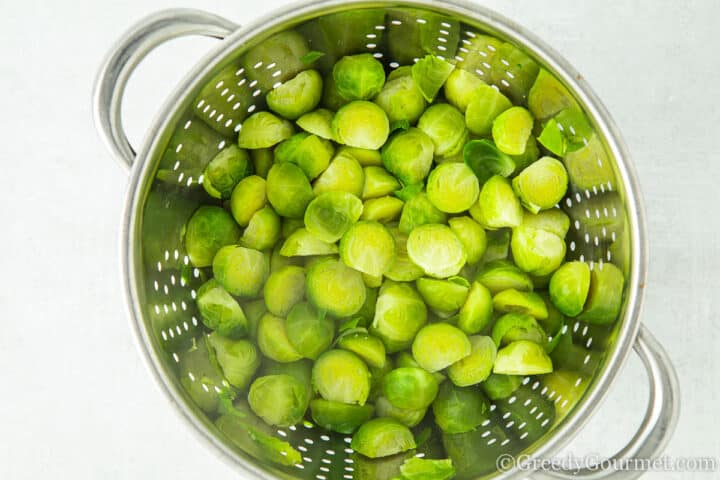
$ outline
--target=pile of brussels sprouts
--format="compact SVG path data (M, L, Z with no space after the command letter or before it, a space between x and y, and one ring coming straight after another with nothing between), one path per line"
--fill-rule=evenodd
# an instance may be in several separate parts
M266 94L267 110L255 112L242 123L236 144L223 149L205 168L202 185L217 204L201 206L186 223L185 244L192 266L212 269L212 277L197 292L196 301L204 324L209 330L208 349L241 403L246 400L252 413L274 427L289 427L309 418L324 429L353 435L352 449L374 459L413 449L417 443L410 429L428 418L447 434L473 431L487 419L489 399L507 398L526 376L552 373L551 351L556 347L562 315L598 324L613 323L620 310L624 275L611 263L591 270L585 262L565 261L569 218L557 205L566 194L569 177L563 162L551 155L561 138L552 130L539 131L532 110L518 105L479 77L432 54L391 71L370 53L342 57L325 77L312 68L300 72ZM557 84L540 75L532 93L537 108ZM544 156L535 139L539 132Z

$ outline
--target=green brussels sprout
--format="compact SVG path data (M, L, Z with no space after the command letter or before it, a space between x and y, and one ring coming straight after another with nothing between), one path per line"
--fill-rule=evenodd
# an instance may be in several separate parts
M342 261L330 259L319 261L308 269L306 283L306 292L308 300L313 303L316 308L327 311L330 315L341 318L353 315L361 309L366 299L367 291L360 273L346 266Z
M365 405L370 389L370 374L365 363L356 354L343 350L329 350L321 355L314 364L312 372L312 379L315 390L326 400L351 404Z
M594 134L587 140L587 144L577 150L569 152L565 155L563 162L567 171L570 182L579 190L587 189L592 190L600 185L611 186L615 189L616 182L611 160L608 155L600 139Z
M565 257L566 247L564 240L553 233L527 226L521 225L513 230L511 242L511 249L515 263L520 269L533 275L540 276L551 274L561 265Z
M550 279L549 290L552 303L564 314L571 317L575 317L581 313L585 304L588 294L590 288L591 276L590 268L585 262L573 261L564 264L555 271Z
M321 75L315 70L306 70L297 74L295 77L276 87L267 94L266 99L268 107L274 112L287 119L294 120L311 111L316 108L321 99L323 87L323 81Z
M530 165L514 178L512 184L515 192L525 207L533 213L537 213L541 210L545 210L553 207L564 197L568 187L568 178L566 170L561 162L551 157L543 157Z
M400 468L403 480L449 480L455 477L456 471L451 459L435 460L413 457L406 460Z
M277 117L269 112L262 111L253 114L244 121L240 130L238 138L238 146L242 148L253 149L269 148L291 137L294 132L293 125L286 120Z
M277 316L285 317L293 306L302 300L305 288L305 271L302 267L290 265L272 272L265 283L263 292L265 301L268 311Z
M214 206L201 206L192 215L187 223L185 231L185 248L192 265L199 268L210 266L217 251L224 246L236 243L241 231L230 214L221 208Z
M467 255L461 242L449 227L439 224L428 224L417 227L410 232L407 243L408 256L414 263L421 267L428 276L439 278L446 278L458 274L467 261Z
M221 151L209 162L204 171L202 183L205 190L211 197L219 199L225 199L229 198L234 188L240 180L251 174L252 170L252 166L248 153L234 145L231 145Z
M395 361L396 368L422 368L409 351L403 351L396 354ZM433 376L436 380L439 385L446 380L445 375L439 371L431 372Z
M338 247L333 243L329 243L322 240L317 237L304 228L298 228L284 241L279 254L286 257L303 256L329 255L338 253Z
M454 65L434 55L426 55L412 65L412 77L425 98L429 102L433 102L438 93L445 83L448 78L455 68Z
M360 199L354 195L346 192L328 192L317 195L308 205L304 217L305 226L308 231L324 242L332 243L337 241L358 221L363 210L363 205Z
M327 167L314 182L313 189L315 195L330 192L346 192L354 195L358 198L362 196L365 180L365 175L362 166L354 157L349 154L338 152Z
M486 83L476 75L460 68L455 68L446 81L444 87L445 96L449 103L458 108L461 112L465 113L472 100L478 96L477 91ZM467 125L472 132L470 125Z
M495 311L503 313L520 313L527 314L538 320L542 320L547 319L548 315L547 308L543 299L539 294L532 292L520 291L513 289L507 289L496 294L493 298L493 305Z
M584 309L578 318L591 324L606 325L614 322L619 315L623 299L624 277L622 271L617 267L610 263L603 263L596 266L591 272L590 287Z
M335 328L334 321L323 312L319 312L310 304L306 302L302 302L295 305L291 308L285 321L285 328L288 339L297 352L306 358L315 359L323 352L329 348L333 341L335 332Z
M405 202L401 215L399 226L400 231L408 234L418 227L428 224L439 224L447 222L447 215L434 206L425 193L419 193Z
M493 122L504 112L512 107L511 101L497 89L487 84L483 84L475 89L465 111L465 120L467 127L471 133L481 136L489 136L493 127Z
M335 115L332 124L334 138L338 143L354 147L374 150L378 149L386 142L390 132L389 121L384 111L374 103L363 101L353 101L339 109Z
M285 363L294 362L304 357L293 347L288 338L284 319L267 312L261 318L258 326L257 339L257 343L260 350L266 357L281 363Z
M454 277L445 280L426 278L421 278L416 281L416 287L427 305L432 309L444 312L453 312L459 309L465 302L467 298L469 290L469 283L463 277Z
M248 324L247 319L243 310L238 303L215 279L211 279L202 285L198 290L196 303L204 325L213 330L217 331L219 335L230 338L237 339L246 335L248 330Z
M490 400L498 400L508 398L519 388L523 381L523 376L511 375L507 375L492 373L488 377L481 385L483 390Z
M395 255L395 242L392 236L385 226L377 222L365 221L360 221L351 226L343 236L340 242L340 256L346 265L361 272L376 276L384 274L392 265Z
M480 184L483 184L494 175L499 175L505 177L510 176L516 169L516 165L512 157L503 153L489 140L481 139L483 140L472 140L466 144L463 150L463 159L466 165L470 167L477 177Z
M250 156L255 174L265 179L274 161L273 153L271 149L256 149L250 151Z
M252 411L270 425L281 427L287 427L299 423L302 419L308 406L306 391L306 387L295 378L289 375L280 374L278 375L270 375L257 378L251 385L248 396L248 401Z
M448 104L435 104L427 109L420 118L418 122L418 128L431 138L435 146L435 156L452 156L461 151L468 138L468 132L465 126L465 120L461 112L454 107Z
M531 341L543 346L547 341L547 335L534 318L528 314L522 313L507 313L499 318L494 325L492 331L492 336L493 340L497 346L506 345L515 341L524 340Z
M553 366L552 361L541 345L532 341L524 340L520 340L511 343L498 351L495 363L492 371L497 374L516 375L537 375L549 373L553 371Z
M499 175L494 175L484 183L480 191L477 203L473 205L470 211L470 215L484 227L490 229L494 229L506 227L516 227L522 223L522 207L519 201L515 195L509 180Z
M302 218L307 206L314 197L313 191L308 179L301 169L292 163L281 163L273 165L268 173L267 180L267 199L280 216L292 218Z
M364 168L364 184L362 194L362 199L365 200L372 198L376 198L388 195L400 188L400 184L395 177L383 168L378 166L369 166Z
M452 325L445 323L435 323L423 327L418 333L412 344L412 352L415 359L422 368L431 372L439 371L470 355L472 347L470 342L463 331Z
M345 145L340 147L338 150L338 154L343 154L348 155L356 159L360 165L364 167L373 166L382 166L381 152L376 149L369 149L353 147Z
M399 282L410 282L422 277L424 273L422 269L414 263L410 259L407 253L407 242L408 236L397 228L393 227L389 229L395 243L395 258L389 270L385 272L385 277L391 280Z
M386 281L381 288L378 296L375 313L371 327L371 333L379 337L385 345L387 353L394 353L407 348L411 346L416 334L427 321L427 309L420 296L413 287L405 283L397 283L390 281Z
M348 333L343 335L338 339L337 344L339 348L353 352L366 362L371 367L382 369L385 365L387 357L384 345L380 339L362 331L352 333Z
M526 109L516 106L508 109L497 116L493 122L492 127L492 136L495 143L499 150L510 155L520 155L524 153L528 139L532 133L533 125L533 119L530 113Z
M554 75L541 68L528 94L528 106L534 117L540 120L544 120L553 116L562 110L569 107L579 108L577 103L570 92L567 89Z
M467 264L472 265L477 263L482 259L487 247L487 236L485 230L476 222L471 218L467 216L452 217L448 221L449 227L462 243L467 255Z
M270 206L266 206L253 214L239 242L242 246L258 250L266 250L271 248L276 244L280 237L281 231L281 222L280 218L274 210Z
M459 213L469 209L477 201L480 190L478 179L470 168L463 163L445 163L434 168L429 176L427 184L427 195L429 200L440 210L447 213Z
M296 123L300 128L306 132L328 140L333 140L332 127L332 120L334 116L334 112L324 108L320 108L318 109L304 114L297 119Z
M365 284L368 288L379 288L382 284L384 277L381 275L371 275L366 273L362 273L363 280Z
M458 327L467 334L475 334L482 330L492 321L493 307L491 292L486 286L476 280L471 286L468 293L467 298L460 310L458 318Z
M256 81L259 88L265 91L269 90L278 82L283 82L295 76L298 72L307 69L307 65L302 59L308 52L308 45L304 37L291 29L274 35L255 46L246 53L243 64L245 70L252 80Z
M232 192L230 199L230 208L234 219L241 226L246 227L254 214L265 206L267 202L266 193L266 180L256 175L252 175L244 178L236 185Z
M456 386L450 382L446 382L441 385L436 400L432 403L432 408L437 425L446 433L454 434L467 432L475 429L488 419L489 404L478 388Z
M335 64L333 68L333 76L337 89L341 96L348 100L368 100L374 98L382 89L385 83L385 72L382 63L376 59L370 52L344 57Z
M244 389L249 385L252 378L255 374L260 365L260 356L254 345L249 341L244 339L238 340L232 340L219 336L216 331L207 337L208 344L213 350L224 377L231 385L240 390Z
M432 166L434 147L433 140L422 131L416 128L411 128L393 135L382 149L382 160L385 168L406 185L420 183L424 181Z
M384 417L391 418L398 421L404 425L410 428L417 426L424 418L428 408L412 409L404 409L394 406L388 399L383 396L381 396L376 399L375 406L375 411L378 417L382 418Z
M404 205L403 201L395 197L387 196L365 200L363 204L363 210L360 220L373 221L383 223L387 223L398 219L402 211Z
M405 367L394 369L383 377L383 393L389 402L396 407L406 409L420 409L427 408L436 398L438 391L438 383L432 374L421 368Z
M308 403L313 398L314 394L312 386L312 370L313 362L306 359L297 360L292 362L278 362L269 358L263 358L262 365L259 374L261 376L284 374L292 376L305 386Z
M535 214L525 211L523 213L523 217L522 224L531 227L548 231L564 239L570 229L570 219L566 213L559 209L554 208L541 211Z
M551 153L560 157L564 156L568 149L568 142L561 128L555 119L550 119L543 127L541 134L538 136L537 141Z
M426 108L428 104L418 86L411 76L402 76L404 77L389 79L381 91L373 101L384 110L391 124L392 123L406 121L410 124L415 124Z
M412 432L404 425L396 420L389 418L376 418L365 423L358 429L353 437L350 445L353 450L369 458L379 458L391 456L399 453L414 449L416 445Z
M334 148L329 140L323 139L315 135L311 135L304 132L294 135L289 139L281 143L275 150L275 163L288 162L293 163L300 167L310 181L319 176L329 165L334 153Z
M320 398L310 401L311 416L316 424L325 429L344 434L351 434L361 425L371 419L374 413L374 406L369 404L363 405L356 405L330 401Z
M235 296L242 297L254 297L258 295L269 274L269 263L264 254L257 250L234 245L230 245L222 248L218 251L213 261L213 274L216 280L226 291Z
M494 260L483 265L478 271L475 280L488 288L493 295L507 289L513 289L521 291L533 291L533 283L531 278L517 267L508 261L502 260Z
M242 307L248 322L248 336L252 339L257 339L257 334L258 326L261 318L267 311L264 300L261 299L245 303L244 303Z
M491 337L484 336L471 336L469 339L472 347L471 354L448 367L448 376L453 383L458 386L463 387L477 384L486 380L492 372L493 366L497 352L497 348Z

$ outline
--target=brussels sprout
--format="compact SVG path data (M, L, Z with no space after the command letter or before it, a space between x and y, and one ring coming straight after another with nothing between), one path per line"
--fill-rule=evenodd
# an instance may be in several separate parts
M446 278L458 274L466 262L467 255L461 242L448 226L437 224L428 224L417 227L410 232L407 243L408 256L414 263L420 266L427 275L436 278Z
M472 100L478 96L477 91L486 83L476 75L460 68L455 68L446 81L444 87L445 96L449 103L453 105L462 112L465 113Z
M364 360L370 367L381 369L385 366L386 360L386 354L384 345L380 339L359 330L358 332L345 334L340 337L337 342L337 346L342 349L350 351L354 353Z
M472 334L477 333L486 327L492 319L493 309L492 297L489 289L480 282L475 281L470 288L464 305L461 307L458 318L458 327L467 334Z
M395 243L392 236L385 226L377 222L361 221L351 226L343 236L340 242L340 255L345 264L361 272L376 276L384 274L392 265L395 255Z
M382 340L388 353L393 353L410 347L416 334L427 321L427 311L426 306L417 292L409 284L386 281L380 290L376 306L375 314L370 331Z
M249 222L240 239L240 244L245 247L260 250L266 250L271 248L276 244L280 237L281 231L281 222L280 218L270 206L266 206L254 213Z
M306 302L302 302L295 305L291 308L285 321L285 328L288 339L297 352L306 358L315 359L323 352L329 348L334 338L335 330L334 321L326 316L324 312L317 311L313 306Z
M531 135L526 144L524 153L520 155L510 155L510 157L513 161L515 165L515 169L514 173L518 173L529 166L539 158L540 151L535 137Z
M568 148L567 141L561 129L555 119L551 119L544 125L541 133L537 140L546 150L555 155L560 157L564 156Z
M555 271L563 262L566 251L566 246L564 240L553 233L527 226L522 225L514 229L511 241L511 249L515 263L520 269L537 276L547 275Z
M507 375L492 373L481 385L483 390L490 400L498 400L510 397L523 382L523 376L511 375Z
M423 327L418 333L412 344L412 350L413 356L420 366L430 372L435 372L443 369L470 355L472 348L467 336L458 328L446 323L435 323Z
M493 370L495 374L518 375L537 375L553 372L553 365L551 360L541 345L532 341L524 340L520 340L511 343L498 351Z
M269 263L261 251L239 246L228 245L218 251L213 261L213 275L218 283L231 294L240 297L254 297L259 293L269 274Z
M551 278L549 287L550 297L554 305L564 314L571 317L579 315L582 311L586 301L590 287L591 274L589 267L585 262L573 261L563 265L554 272Z
M368 288L378 288L382 285L383 279L384 279L382 275L371 275L366 273L362 273L363 280L365 284Z
M425 98L429 102L433 102L436 96L454 69L454 65L440 58L433 55L427 55L413 64L412 69L412 77Z
M405 185L421 183L429 173L433 159L434 145L432 139L422 131L416 128L411 128L393 135L388 142L382 149L382 159L384 167Z
M500 317L496 322L492 330L492 336L493 340L497 346L505 345L516 341L523 340L531 341L541 345L545 344L547 340L547 335L534 318L528 314L520 313L509 313Z
M306 389L306 394L308 403L313 398L314 394L312 386L312 370L313 362L306 359L297 360L292 362L278 362L269 358L264 358L262 364L259 374L261 376L284 374L290 375L299 381Z
M534 117L544 120L553 116L562 110L568 107L579 107L572 95L562 83L552 74L541 68L528 95L528 106Z
M324 79L323 94L321 102L322 106L332 111L336 111L349 103L350 102L339 94L333 75L329 75Z
M381 152L376 149L370 149L351 147L346 145L340 147L337 153L340 154L348 155L356 159L360 165L364 167L373 166L382 166Z
M415 457L406 460L400 468L403 480L449 480L455 477L456 471L453 465L452 460L448 459L438 460L432 460Z
M432 374L420 368L406 367L394 369L386 375L383 380L383 394L392 405L399 408L408 409L422 409L427 407L434 401L438 391L438 383Z
M387 140L390 131L388 118L383 110L373 103L365 101L354 101L339 109L334 118L332 124L334 138L339 143L353 147L375 150L380 148Z
M216 331L207 337L208 343L214 351L216 358L224 376L231 385L241 390L248 386L252 378L260 365L260 356L253 343L247 340L232 340L219 336Z
M281 363L285 363L294 362L301 359L302 355L295 349L288 339L284 319L267 312L261 318L258 326L257 343L260 350L266 357Z
M484 184L488 179L495 175L506 177L510 176L516 169L516 165L512 158L502 152L489 140L472 140L465 145L463 152L464 162L470 167L477 177L480 184Z
M385 112L388 118L391 123L406 121L410 124L415 124L428 105L423 95L418 86L411 76L404 76L397 78L389 79L381 91L374 100Z
M505 227L517 227L522 221L522 206L513 191L510 182L505 178L499 175L495 175L487 180L480 191L477 203L470 210L470 215L484 227L490 229L495 229Z
M327 168L334 153L334 149L331 142L320 137L302 132L295 135L278 146L275 150L276 163L280 163L285 161L293 163L299 166L310 181L318 176Z
M398 198L387 196L376 198L366 200L363 204L363 210L360 220L373 221L383 223L387 223L398 219L404 206L404 202Z
M473 265L480 261L484 254L487 247L487 238L486 233L480 225L468 216L462 216L460 217L453 217L448 220L449 227L462 243L467 255L467 263Z
M240 235L240 229L231 216L223 208L212 206L202 206L196 210L187 222L185 233L185 247L192 265L199 268L210 266L217 251L224 246L234 244Z
M447 372L450 379L457 386L464 387L477 384L486 380L491 373L497 352L497 348L491 337L484 336L471 336L469 338L472 348L470 355L453 364L449 367Z
M379 458L386 457L410 450L414 449L416 445L412 432L404 425L396 420L389 418L376 418L365 423L359 428L353 437L350 445L353 450L369 458Z
M329 350L321 355L314 364L312 374L312 379L315 390L326 400L351 404L365 405L370 389L370 374L366 365L359 357L349 351L341 350Z
M201 286L197 293L197 304L203 323L209 328L218 332L218 334L226 337L235 339L240 338L246 335L248 330L248 323L243 310L237 302L215 279L211 279Z
M447 219L447 215L443 212L437 209L430 201L425 193L420 193L408 200L404 205L399 224L400 232L408 233L420 226L428 224L438 224L445 223Z
M323 81L321 75L315 70L307 70L299 73L292 79L275 88L267 94L266 99L268 106L272 111L289 120L294 120L317 107L321 99L323 87Z
M346 56L336 63L333 69L333 76L337 89L341 96L348 100L367 100L376 96L382 89L385 83L385 72L382 63L376 59L369 53L365 53L350 56Z
M300 168L291 163L281 163L273 165L268 174L267 181L267 198L270 203L278 214L284 217L295 218L302 218L307 206L314 196L313 192L307 177Z
M570 219L566 213L559 209L547 209L534 214L526 211L523 212L523 217L522 224L531 227L548 231L562 238L566 236L570 227Z
M256 175L252 175L244 178L236 185L232 192L230 199L230 208L233 216L236 222L243 227L247 226L250 220L254 214L265 206L267 202L266 193L266 182L263 178Z
M436 423L445 433L464 433L475 429L488 419L489 404L478 389L470 387L459 387L449 382L445 382L440 388L437 398L432 405Z
M325 400L325 399L318 398L311 401L310 404L311 415L316 424L328 430L344 434L351 434L361 425L371 419L374 413L374 409L373 405L355 405Z
M507 289L513 289L521 291L533 291L533 284L531 278L510 262L502 260L495 260L483 265L477 273L475 280L488 288L493 295Z
M492 136L495 143L499 150L507 154L514 155L520 155L524 153L528 139L532 132L533 126L533 118L527 110L521 107L511 107L496 117L492 125Z
M324 139L331 140L333 139L332 128L332 120L335 114L330 110L322 108L304 114L297 119L296 124L306 132L317 136Z
M521 172L518 176L513 179L513 189L525 207L533 213L551 208L557 204L565 195L568 185L567 173L561 162L551 157L543 157L532 164Z
M317 263L308 269L306 284L307 297L318 309L327 311L330 315L341 318L353 315L361 309L366 299L367 291L360 273L346 266L340 260L328 259Z
M427 184L427 197L439 210L449 213L459 213L468 209L477 201L480 190L478 179L470 168L463 163L445 163L435 168L430 174Z
M563 136L567 139L569 151L574 151L584 146L585 142L589 140L593 134L593 129L585 115L579 107L568 107L557 114L553 119L558 125L562 127Z
M308 46L304 37L291 29L274 35L255 46L246 53L243 65L245 70L252 80L256 81L259 88L266 91L271 89L278 82L283 82L293 77L308 66L301 60L308 52Z
M279 374L281 375L271 375L257 378L251 385L248 397L248 401L253 412L264 420L268 424L281 427L286 427L297 424L302 420L308 405L306 393L306 387L295 378L289 375Z
M461 151L467 140L468 132L465 126L465 120L461 112L454 107L448 104L437 104L428 108L419 119L418 128L431 138L435 146L435 156L452 156Z
M264 297L266 305L269 311L275 315L283 317L287 315L292 307L303 299L305 287L305 270L301 267L289 265L271 273L266 282L264 288Z
M274 161L272 149L256 149L250 151L250 156L252 160L253 170L255 174L265 179Z
M542 297L536 293L532 292L520 291L513 289L507 289L496 294L493 298L494 311L505 313L520 313L527 314L538 320L542 320L548 318L548 312L544 301Z
M377 416L382 418L385 417L394 419L406 426L410 428L417 426L424 418L428 408L412 409L404 409L394 406L388 399L383 396L381 396L376 399L375 408Z
M321 194L311 201L307 207L304 217L304 222L308 231L324 242L332 243L340 239L359 218L362 212L363 206L359 198L347 192L329 192Z
M491 132L493 123L498 116L512 107L512 103L498 89L486 84L483 84L475 89L465 111L465 120L467 127L471 133L481 136L488 136Z
M304 228L301 228L296 230L284 241L279 254L286 257L301 256L329 255L338 253L338 249L335 244L326 242L314 235Z
M623 298L624 278L623 274L619 268L610 263L597 264L591 273L590 287L583 312L577 318L592 324L604 325L612 323L616 320L620 312Z
M248 336L252 339L257 339L257 334L258 326L261 318L267 311L264 300L260 299L259 300L248 302L242 306L248 322Z
M250 162L250 158L246 151L241 149L234 145L231 145L221 151L209 162L204 171L202 184L207 193L213 198L222 199L228 199L238 182L247 176L252 172L252 166Z
M587 141L585 146L577 150L569 152L565 155L563 162L567 171L571 183L579 190L589 189L592 190L600 185L610 186L614 187L616 182L611 160L608 155L601 141L597 135L592 135Z
M415 359L409 351L403 351L396 354L395 359L395 364L396 368L422 368ZM446 377L439 371L431 373L435 379L439 385L446 380Z
M385 276L391 280L402 282L408 282L416 280L421 277L424 273L422 269L414 263L410 259L407 253L407 242L408 236L395 227L389 229L395 243L395 258L389 270L385 272Z
M362 167L354 157L346 153L338 153L333 159L325 170L315 181L313 186L313 190L316 195L329 192L346 192L354 195L358 198L362 196L365 180L365 175Z
M242 148L253 149L269 148L291 137L294 131L293 125L286 120L281 119L268 112L262 111L253 114L244 121L240 130L238 138L238 146Z
M362 194L362 198L363 200L385 196L400 188L399 182L389 173L384 168L377 166L369 166L364 168L364 184Z
M459 309L465 303L469 290L469 286L468 281L460 277L454 277L448 280L444 280L425 278L421 278L416 281L416 287L428 306L432 309L444 312L453 312Z

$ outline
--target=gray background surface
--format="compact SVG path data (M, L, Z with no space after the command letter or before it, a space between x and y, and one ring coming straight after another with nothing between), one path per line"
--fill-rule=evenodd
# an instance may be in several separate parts
M152 381L137 352L125 314L119 275L118 236L127 178L98 141L91 121L90 94L94 75L104 53L131 23L153 10L174 6L195 6L215 12L241 23L288 2L280 0L244 1L133 0L101 2L2 1L0 48L2 163L0 174L0 351L0 479L71 478L79 479L208 478L238 478L236 472L199 444ZM720 219L718 215L720 62L716 61L720 42L715 23L720 16L720 1L656 1L486 0L482 3L503 13L540 35L583 74L604 102L624 134L635 161L647 203L652 257L643 321L665 345L677 367L683 391L681 420L667 454L673 456L720 456L718 429L719 362ZM137 145L155 112L175 84L215 41L206 39L179 40L150 54L129 85L125 118L131 138ZM606 456L622 445L641 421L647 396L645 377L639 361L633 356L595 417L566 451L578 456L591 452ZM715 478L716 474L652 473L648 478Z

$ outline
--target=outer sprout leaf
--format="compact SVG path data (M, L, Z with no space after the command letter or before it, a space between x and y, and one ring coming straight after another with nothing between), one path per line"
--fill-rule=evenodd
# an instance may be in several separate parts
M428 55L416 62L412 67L412 78L418 86L423 95L428 102L433 102L437 94L453 71L455 66L433 55Z
M512 158L502 152L489 140L472 140L464 146L463 155L465 164L469 166L478 178L480 184L484 184L488 179L495 175L500 175L504 177L509 177L514 171L516 167Z
M456 472L451 459L435 460L414 457L406 460L400 468L403 480L450 480L455 476Z

